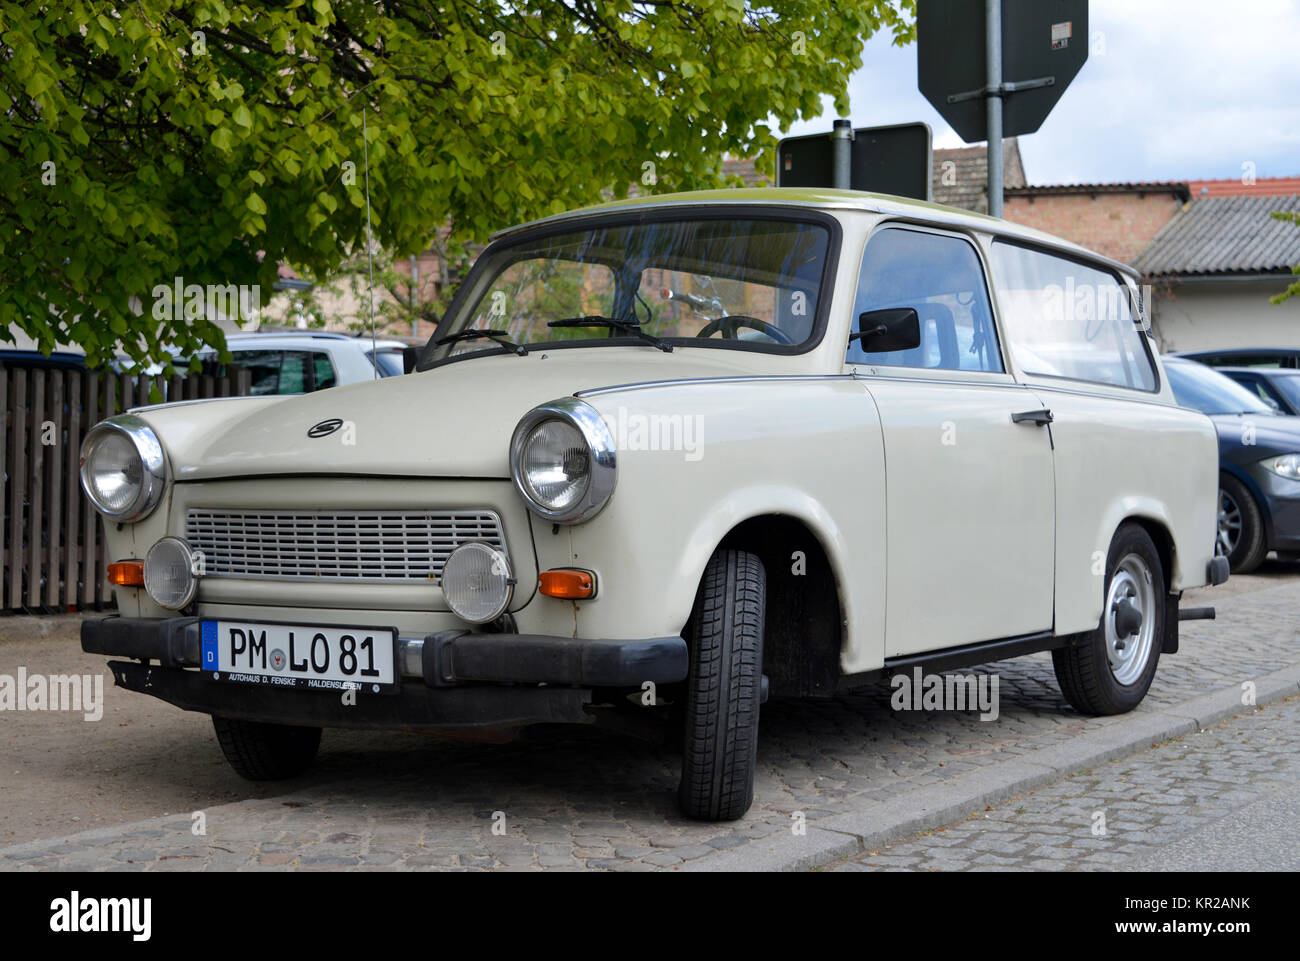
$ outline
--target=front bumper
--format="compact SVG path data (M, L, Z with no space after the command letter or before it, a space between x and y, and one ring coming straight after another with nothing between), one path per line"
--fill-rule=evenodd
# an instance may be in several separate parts
M419 729L514 727L551 722L588 723L592 688L640 688L644 683L669 684L685 680L688 669L687 646L681 637L623 641L583 639L515 634L477 634L459 630L398 640L398 668L403 681L396 695L356 696L354 704L344 704L336 692L269 688L214 682L199 671L201 651L199 617L156 619L113 617L82 622L82 649L89 653L130 658L141 663L110 661L117 686L152 695L187 710L247 720L315 726Z

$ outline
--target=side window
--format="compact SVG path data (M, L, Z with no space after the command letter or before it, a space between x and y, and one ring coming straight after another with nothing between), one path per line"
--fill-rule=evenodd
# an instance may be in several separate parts
M994 372L1003 372L982 265L974 247L963 238L892 227L878 231L870 240L865 251L854 310L854 331L860 314L878 309L913 307L918 313L922 343L914 350L867 354L856 340L849 346L848 363L880 366Z
M322 353L315 353L311 355L312 359L314 380L314 390L320 390L329 388L337 385L337 377L336 372L328 354Z
M306 352L296 351L285 351L281 371L278 390L278 394L300 394L305 392L307 388L307 363L312 355Z
M1115 275L1103 269L1008 242L998 241L993 244L992 264L1004 317L1004 332L1009 348L1023 372L1150 391L1155 389L1155 374L1142 330L1135 324L1129 290Z
M232 361L250 372L251 378L251 395L277 394L283 356L281 351L246 350L232 352Z

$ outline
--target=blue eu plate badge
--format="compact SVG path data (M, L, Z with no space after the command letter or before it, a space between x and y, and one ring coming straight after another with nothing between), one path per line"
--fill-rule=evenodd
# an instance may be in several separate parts
M202 654L202 670L209 671L217 671L219 666L218 651L218 624L214 621L202 621L201 626Z

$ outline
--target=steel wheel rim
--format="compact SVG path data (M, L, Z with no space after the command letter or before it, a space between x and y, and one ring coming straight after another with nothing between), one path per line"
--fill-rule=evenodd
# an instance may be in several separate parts
M1111 672L1119 684L1127 686L1136 682L1145 670L1154 641L1157 599L1151 570L1144 558L1136 554L1128 554L1120 561L1111 579L1107 597L1105 625L1107 658ZM1141 616L1141 623L1136 632L1121 638L1116 619L1126 603L1136 609Z
M1241 511L1236 502L1227 491L1221 488L1219 492L1219 502L1218 525L1216 544L1216 555L1229 556L1236 547L1240 540L1243 521Z

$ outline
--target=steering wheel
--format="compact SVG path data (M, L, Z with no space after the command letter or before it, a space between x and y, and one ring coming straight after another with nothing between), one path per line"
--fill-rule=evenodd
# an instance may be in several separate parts
M782 345L793 345L794 341L785 331L765 321L746 315L732 315L712 320L696 334L697 338L707 338L720 331L724 340L738 340L737 330L742 327L756 330Z

